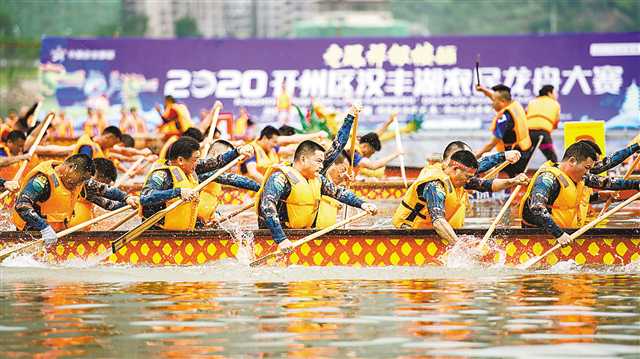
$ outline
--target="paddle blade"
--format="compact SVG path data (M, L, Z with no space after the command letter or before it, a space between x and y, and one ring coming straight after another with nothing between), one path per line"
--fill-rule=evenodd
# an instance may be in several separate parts
M149 218L133 229L123 235L112 242L112 253L114 254L118 251L128 243L139 236L145 231L150 228L162 219L167 213L166 209L158 212Z
M1 251L0 252L0 262L1 262L8 257L15 253L23 251L31 248L39 244L43 244L45 240L39 239L38 240L34 240L29 242L17 245L10 248L7 248Z
M252 267L255 267L259 265L265 264L269 259L275 258L281 253L280 250L276 251L268 254L255 260L249 264L251 268Z

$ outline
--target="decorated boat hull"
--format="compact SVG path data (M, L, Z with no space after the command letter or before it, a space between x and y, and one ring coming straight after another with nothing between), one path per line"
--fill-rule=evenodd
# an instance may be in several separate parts
M281 264L311 266L406 266L443 265L447 251L451 255L451 246L439 238L435 232L430 230L367 230L356 229L336 231L301 246L280 260ZM179 232L147 231L138 239L132 242L106 260L111 263L149 266L186 265L201 265L235 257L238 251L238 244L223 230ZM602 228L593 230L575 242L551 254L540 262L540 266L547 267L562 261L573 261L580 265L597 266L624 265L640 260L640 229L610 229ZM554 246L556 242L540 230L520 229L496 230L494 250L484 253L483 261L489 264L503 262L509 265L520 264ZM88 259L111 248L109 243L124 232L84 232L65 237L49 252L50 260L61 262L77 259ZM256 257L262 256L276 249L267 230L254 230L253 250ZM4 232L1 247L32 239L28 234L17 232ZM468 235L481 238L485 230L466 229L458 231L460 235ZM301 238L310 231L288 231L291 239Z

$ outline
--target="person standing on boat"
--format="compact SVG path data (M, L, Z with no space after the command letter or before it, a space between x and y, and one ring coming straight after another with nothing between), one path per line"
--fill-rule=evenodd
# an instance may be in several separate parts
M490 90L478 84L476 89L492 100L492 106L496 112L491 125L490 129L493 135L493 139L475 154L478 158L490 151L495 147L498 151L515 150L521 152L521 158L517 163L507 166L504 170L511 178L523 172L527 164L532 143L528 130L526 112L520 103L512 99L509 86L501 85L496 85Z
M528 179L524 173L510 179L500 179L486 180L476 177L478 162L473 153L467 150L460 150L453 153L447 163L442 166L428 166L422 175L408 189L393 216L392 223L397 228L433 228L444 239L451 243L456 242L458 238L454 230L463 227L468 199L468 190L474 190L484 192L499 191L515 185L527 185Z
M180 198L187 202L167 214L159 223L159 228L170 230L191 230L196 229L198 200L199 193L193 189L198 185L199 181L198 175L217 170L233 160L240 155L249 156L253 155L253 147L246 145L226 152L213 158L200 159L200 144L192 138L185 136L178 139L170 148L167 155L167 161L161 166L154 168L148 175L141 192L142 215L146 219Z
M91 178L95 172L95 166L93 160L85 154L76 154L67 158L64 162L54 161L46 161L42 162L32 170L20 181L22 189L17 197L15 206L11 213L12 219L18 230L39 230L47 246L53 244L57 241L56 232L67 227L67 221L72 215L74 207L83 189L89 200L99 197L118 198L135 208L139 202L138 197L126 194L118 189L99 182Z
M539 147L540 150L549 161L557 162L557 157L552 140L551 133L557 128L560 121L561 106L557 100L557 93L552 85L544 85L539 91L539 96L529 102L527 106L526 112L530 138L535 139L542 137L542 141Z
M376 206L359 198L352 192L343 187L337 186L320 173L325 159L325 149L318 143L308 140L302 142L297 148L294 155L294 163L290 165L283 164L272 166L266 174L261 190L258 194L259 199L256 205L259 227L269 229L273 238L281 250L286 250L293 245L287 238L282 227L296 229L313 228L315 224L322 194L336 199L342 203L365 210L373 214L377 212Z
M593 146L585 141L579 141L568 147L559 163L548 162L535 173L520 204L519 213L522 218L522 226L542 228L548 233L554 236L561 244L565 245L571 242L571 237L561 228L577 228L585 224L591 195L590 188L606 189L611 190L640 189L640 181L609 177L599 176L591 172L598 158L597 152Z

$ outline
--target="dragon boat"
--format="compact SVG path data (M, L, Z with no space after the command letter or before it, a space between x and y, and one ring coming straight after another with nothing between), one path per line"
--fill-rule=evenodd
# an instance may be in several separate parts
M357 229L345 229L332 232L318 239L302 245L279 260L280 264L310 266L409 266L442 265L447 251L449 256L453 255L449 244L439 238L433 230ZM109 263L148 266L204 265L237 256L239 245L223 229L185 232L148 231L107 258ZM538 266L549 267L561 261L574 261L577 265L596 266L621 266L640 260L640 228L597 228L591 230L573 243L554 252L540 262ZM508 265L517 265L543 253L557 243L539 229L496 229L491 249L483 254L482 261L488 264L501 263ZM77 233L63 238L49 252L50 260L61 262L77 259L87 259L110 250L110 242L125 232L92 231ZM253 235L253 254L257 257L273 252L276 247L267 230L254 230ZM0 248L34 239L30 234L22 232L3 232ZM486 229L461 229L458 234L482 238ZM304 230L289 230L288 234L292 240L300 238L312 232Z

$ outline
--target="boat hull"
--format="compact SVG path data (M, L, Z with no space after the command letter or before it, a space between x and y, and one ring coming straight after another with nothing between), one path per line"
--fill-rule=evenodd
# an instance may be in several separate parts
M443 265L444 255L451 247L430 230L357 230L335 231L319 239L302 245L279 262L291 265L319 266L404 266ZM235 257L238 251L238 246L225 231L218 230L206 231L178 232L149 231L106 260L112 263L152 266L181 265L201 265ZM597 266L624 265L640 260L640 229L594 229L587 236L551 254L539 264L545 268L561 261L574 261L580 265ZM489 264L503 262L510 265L520 264L554 246L556 242L539 230L507 229L497 231L494 248L499 248L501 252L493 251L484 254L483 261ZM59 241L49 254L51 261L62 262L75 259L87 259L110 248L110 242L124 232L86 232L72 235ZM276 248L267 230L258 230L254 233L254 254L258 257L269 253ZM27 234L18 232L4 232L0 247L32 239ZM460 236L468 235L481 238L485 230L464 229L459 231ZM292 240L311 233L307 231L289 231Z

